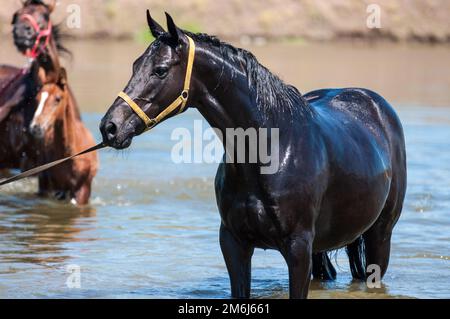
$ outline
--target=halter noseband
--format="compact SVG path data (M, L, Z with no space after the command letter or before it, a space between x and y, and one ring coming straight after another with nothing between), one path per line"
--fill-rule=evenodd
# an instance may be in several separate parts
M28 14L22 14L21 19L28 21L36 32L38 33L37 37L32 49L28 49L25 54L29 58L34 59L38 57L44 50L49 44L52 33L52 25L51 21L48 21L48 25L47 29L42 30L37 22L34 17ZM41 38L45 38L45 43L41 46Z
M126 93L120 92L118 96L125 101L146 125L146 129L145 131L149 130L155 126L170 114L176 109L180 106L180 108L177 114L181 113L185 109L189 95L190 85L192 73L193 66L195 57L195 43L191 37L187 36L189 43L189 53L185 78L183 90L181 94L167 107L155 118L151 119L147 115Z

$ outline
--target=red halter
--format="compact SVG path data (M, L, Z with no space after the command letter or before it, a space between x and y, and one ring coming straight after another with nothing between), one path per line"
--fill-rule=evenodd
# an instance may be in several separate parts
M50 41L52 33L52 24L49 20L47 29L42 30L37 22L34 17L28 14L22 14L21 19L27 20L38 34L36 40L32 49L27 49L25 55L29 58L34 59L38 57L45 49L48 45ZM41 40L45 37L45 42L41 46Z

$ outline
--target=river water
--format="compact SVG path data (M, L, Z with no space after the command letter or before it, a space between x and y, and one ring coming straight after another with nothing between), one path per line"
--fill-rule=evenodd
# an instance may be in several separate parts
M174 128L185 127L192 131L195 121L202 118L196 111L191 111L168 121L151 132L135 139L131 149L123 151L104 150L100 152L101 167L95 180L91 206L77 209L69 204L36 198L36 180L32 179L16 183L0 190L0 298L229 298L228 277L218 244L218 228L220 221L214 197L213 182L217 164L177 164L172 161L171 150L175 143L170 137ZM330 87L359 86L374 89L392 102L404 124L408 156L408 190L403 213L394 231L390 266L380 289L368 289L364 284L352 282L345 253L339 251L333 259L338 271L337 281L327 283L312 282L309 297L317 298L450 298L450 62L449 47L395 46L378 45L369 47L357 44L310 45L297 42L249 47L263 63L304 92L317 88ZM102 115L129 78L132 62L143 49L143 45L123 42L97 42L69 42L75 58L64 60L71 84L80 104L85 122L99 141L98 123ZM274 251L256 250L253 260L252 298L286 298L288 294L287 268L280 254ZM24 61L11 47L2 43L0 62L19 65ZM80 285L73 287L69 270L80 271Z

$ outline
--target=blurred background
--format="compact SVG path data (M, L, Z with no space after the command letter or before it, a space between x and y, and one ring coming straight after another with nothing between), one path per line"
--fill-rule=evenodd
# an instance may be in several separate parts
M338 252L333 259L338 266L338 280L330 283L313 282L310 296L314 298L347 298L450 297L450 131L450 1L444 0L266 0L229 0L223 1L201 0L60 0L52 17L53 23L60 23L66 36L64 43L73 55L62 55L63 65L68 69L69 81L83 113L84 120L99 141L98 125L101 117L130 78L132 63L152 41L145 18L145 9L150 8L153 16L165 27L164 11L169 12L180 27L196 32L212 34L254 53L261 63L302 92L329 87L366 87L378 92L395 107L404 125L408 156L408 190L403 215L394 231L391 264L381 289L369 289L363 284L352 282L345 253ZM91 206L83 209L35 197L36 181L32 179L8 186L0 192L0 297L123 297L127 298L166 297L191 297L224 298L229 296L228 278L217 239L220 220L214 198L213 183L217 164L175 164L171 159L171 149L176 142L169 138L174 128L185 127L193 132L193 121L201 118L197 111L191 110L182 116L171 119L135 141L131 149L124 152L102 151L100 170L95 182ZM253 263L253 297L286 298L288 290L287 268L278 252L257 250ZM0 7L0 63L21 66L26 62L13 46L10 23L13 13L21 6L20 1L7 0ZM81 266L82 282L80 289L68 289L66 266L72 264ZM79 11L80 26L75 28L73 18Z

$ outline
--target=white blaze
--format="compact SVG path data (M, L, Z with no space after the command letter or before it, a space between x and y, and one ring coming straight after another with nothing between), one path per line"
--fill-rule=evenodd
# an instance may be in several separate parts
M42 92L40 101L37 109L35 113L32 121L30 125L30 127L33 127L35 124L36 119L37 119L42 112L44 107L45 103L49 96L49 93L45 91L43 92Z
M41 97L41 99L37 109L35 113L34 117L38 117L41 114L44 107L45 103L49 96L49 93L47 92L42 92Z

